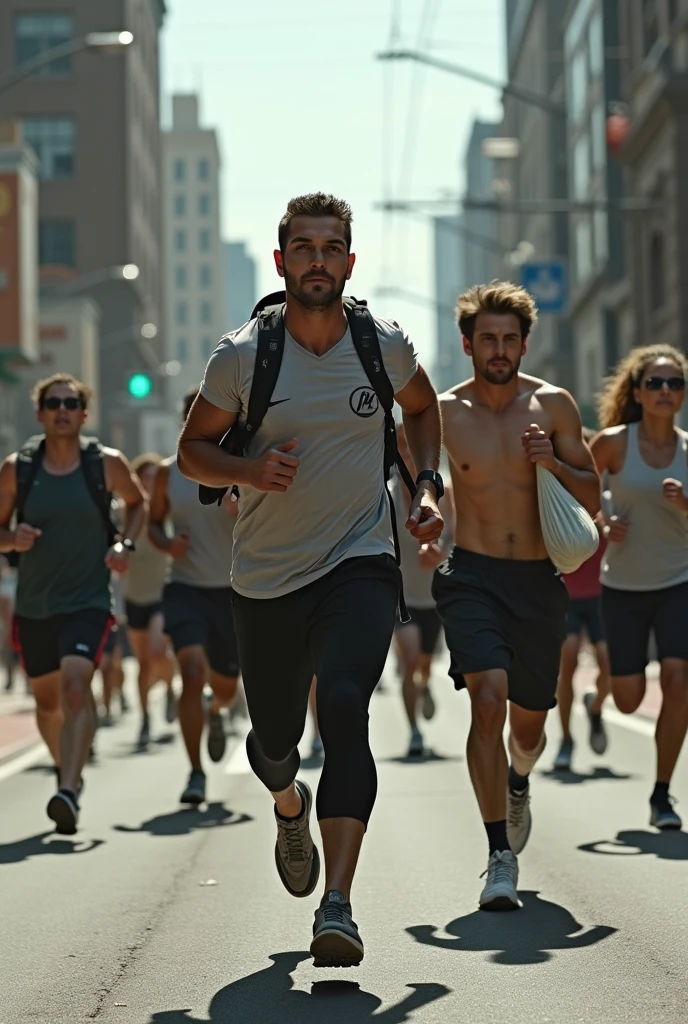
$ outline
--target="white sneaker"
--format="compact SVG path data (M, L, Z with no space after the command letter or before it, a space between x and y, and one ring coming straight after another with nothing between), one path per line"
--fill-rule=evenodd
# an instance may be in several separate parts
M530 787L528 786L524 792L520 794L515 793L508 789L507 796L507 835L511 849L516 856L522 852L528 841L532 826L532 819L530 807Z
M517 857L510 851L496 851L489 857L487 871L487 881L479 899L480 909L499 911L513 910L522 908L522 904L518 897L517 888L519 871Z

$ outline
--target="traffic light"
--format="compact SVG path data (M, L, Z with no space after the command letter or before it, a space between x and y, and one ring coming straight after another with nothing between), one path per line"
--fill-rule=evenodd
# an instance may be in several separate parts
M135 399L145 399L151 394L153 383L151 378L147 373L138 372L131 375L128 382L128 391L131 397Z

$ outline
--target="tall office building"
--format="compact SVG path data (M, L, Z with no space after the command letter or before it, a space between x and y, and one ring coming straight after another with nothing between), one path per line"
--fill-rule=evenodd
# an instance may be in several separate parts
M227 330L235 330L248 321L257 300L256 269L255 260L250 256L245 242L238 241L225 243L225 273Z
M100 308L100 368L101 430L103 438L132 452L138 448L141 406L129 402L126 385L133 371L146 369L155 379L163 334L160 267L158 38L165 12L165 0L68 0L5 0L0 6L0 67L10 69L53 46L98 31L131 30L135 41L124 54L111 55L82 52L59 60L0 94L0 120L21 118L25 139L37 154L40 166L38 247L42 289L55 301L62 294L89 296ZM125 278L114 269L135 264L139 275ZM156 337L144 339L140 333L143 324L155 324Z
M198 98L194 95L175 95L172 100L173 116L171 128L163 133L164 262L168 361L177 360L182 371L168 380L168 403L171 408L179 409L184 392L201 381L208 359L219 339L227 331L225 297L224 249L220 237L220 154L215 130L201 127L199 123Z
M465 230L463 238L465 271L468 285L486 283L495 277L498 263L495 252L499 250L498 237L498 218L495 210L471 208L471 201L495 200L494 184L498 174L494 159L484 156L483 147L485 140L499 135L500 127L497 123L474 120L464 159L466 187L463 225Z

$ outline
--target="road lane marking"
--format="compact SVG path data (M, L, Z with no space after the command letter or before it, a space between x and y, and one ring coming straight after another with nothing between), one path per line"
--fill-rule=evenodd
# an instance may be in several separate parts
M23 754L14 758L5 765L0 766L0 783L16 774L29 768L42 759L50 755L47 746L41 742Z

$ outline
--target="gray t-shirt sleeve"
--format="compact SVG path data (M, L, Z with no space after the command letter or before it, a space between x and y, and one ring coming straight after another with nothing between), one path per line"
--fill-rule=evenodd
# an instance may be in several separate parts
M392 321L376 318L376 323L384 365L395 394L402 390L410 381L416 373L418 366L417 354L413 343L406 332L399 325Z
M225 338L219 344L209 360L201 386L200 393L210 403L227 412L238 412L242 409L241 390L241 368L239 354L237 348L232 340Z

